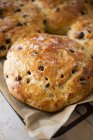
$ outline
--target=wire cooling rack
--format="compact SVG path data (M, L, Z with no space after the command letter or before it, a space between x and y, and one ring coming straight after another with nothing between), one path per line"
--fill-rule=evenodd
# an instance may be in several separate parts
M79 115L79 117L74 119L74 120L70 122L66 125L61 127L54 135L52 138L54 138L62 135L68 131L72 128L79 124L80 122L84 120L88 117L93 114L93 104L89 103L85 103L85 104L78 105L75 110ZM84 112L82 113L81 113L78 111L79 109L80 108L83 107Z
M93 104L91 103L83 103L85 104L77 105L77 106L75 110L79 115L79 117L76 117L74 120L70 121L70 117L68 121L68 122L57 131L52 138L55 138L60 136L64 134L77 125L88 117L93 114ZM8 101L4 96L2 93L3 96L7 101L18 116L24 124L25 126L25 123L21 116L16 112ZM80 108L83 107L83 113L81 113L79 112L79 108Z

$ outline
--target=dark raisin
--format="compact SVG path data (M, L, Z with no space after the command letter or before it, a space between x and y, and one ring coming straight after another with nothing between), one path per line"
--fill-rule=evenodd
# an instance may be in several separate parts
M22 24L26 26L27 24L27 22L25 22Z
M3 12L3 9L0 9L0 14L4 13Z
M5 45L1 45L0 48L0 50L6 50L6 46Z
M45 88L48 88L50 85L48 82L45 86Z
M89 1L85 0L85 3L89 3L87 2Z
M60 10L60 8L56 8L56 12L59 12Z
M79 12L83 15L85 15L85 12L83 11Z
M80 80L80 84L85 84L86 82L85 78L83 77L81 77Z
M22 46L18 46L18 50L22 50Z
M91 55L92 60L93 59L93 55Z
M10 44L11 43L11 39L9 38L7 39L6 40L6 44Z
M28 17L28 15L23 15L24 18Z
M23 24L19 22L15 25L18 26L23 26Z
M0 9L0 18L3 18L3 9Z
M81 31L78 37L78 39L83 39L84 37L84 33L82 32Z
M91 30L87 29L88 33L91 33Z
M69 27L68 30L71 30L71 27Z
M41 72L42 71L44 70L44 66L38 66L38 68Z
M32 0L33 3L35 0Z
M28 77L27 82L28 83L30 83L30 79Z
M21 4L19 5L23 7L24 5L25 4Z
M84 50L84 47L80 48L83 50Z
M5 33L7 31L3 30L2 33Z
M16 14L16 12L20 12L22 10L20 9L16 9L15 12Z
M74 50L72 49L70 49L68 50L72 53L74 53Z
M93 1L91 1L90 4L93 4Z
M6 75L6 78L8 78L8 75Z
M41 33L41 31L39 30L36 31L39 33Z
M0 18L3 20L4 19L4 15L0 15Z
M31 72L29 71L27 71L27 74L31 75Z
M48 80L47 76L45 79L46 80Z
M44 18L43 23L46 24L47 20L45 19Z
M84 77L81 77L80 80L81 81L85 80Z
M3 2L4 5L8 4L6 3L8 2Z
M65 75L61 74L61 78L64 78L64 76Z
M72 74L75 74L73 73L77 72L77 68L75 66L72 70Z
M38 52L34 52L34 54L38 54Z
M22 77L21 76L17 76L16 78L17 79L15 80L20 82L22 79Z

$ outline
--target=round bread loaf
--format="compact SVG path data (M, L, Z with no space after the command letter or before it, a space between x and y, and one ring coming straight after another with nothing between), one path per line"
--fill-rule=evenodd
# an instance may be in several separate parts
M24 0L14 1L15 0L7 1L2 1L4 0L0 1L0 57L1 57L5 56L8 50L12 43L16 41L19 37L29 33L36 32L44 32L43 18L41 13L39 9L35 7L32 3L27 1L28 0Z
M41 110L46 111L52 112L57 111L66 106L70 104L72 104L84 98L88 95L93 91L93 60L82 52L82 46L74 41L73 41L67 37L57 36L56 35L42 34L37 33L30 35L24 36L17 40L14 44L10 49L7 56L7 59L4 64L4 74L8 88L11 94L21 101L31 106Z
M74 21L80 14L81 11L84 6L84 4L83 0L36 0L32 2L36 5L38 6L44 15L44 23L46 27L46 31L49 33L56 34L62 34L60 35L66 34L69 28Z
M93 0L9 0L1 0L0 3L0 57L6 56L7 51L9 50L7 57L7 59L4 64L4 74L8 88L11 94L21 101L33 107L44 111L53 112L57 111L66 106L74 103L84 98L88 95L93 92L93 28ZM54 35L44 34L44 32L61 35L68 35L71 39L67 37ZM13 46L10 48L11 44Z
M69 31L68 32L68 36L72 39L73 39L83 45L83 50L81 51L85 51L86 55L87 53L93 60L93 15L88 15L90 14L79 17L76 21L76 22L73 23Z
M0 57L2 57L6 56L7 52L10 47L20 36L25 36L23 35L31 33L30 34L34 32L46 32L54 34L67 35L67 33L70 28L77 20L81 15L93 13L93 4L92 0L31 0L1 0L0 3Z

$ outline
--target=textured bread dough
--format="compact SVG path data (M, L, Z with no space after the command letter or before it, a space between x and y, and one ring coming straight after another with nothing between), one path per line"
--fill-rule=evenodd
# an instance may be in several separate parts
M84 7L81 12L83 16L84 15L89 14L93 15L93 0L83 0L84 2Z
M68 32L68 36L72 39L78 42L83 45L83 50L81 51L85 51L86 55L87 53L93 60L93 15L88 15L90 14L79 17L76 21L76 22L73 23L69 31Z
M11 94L21 101L31 106L41 110L46 111L52 112L57 111L66 106L76 102L84 98L88 95L93 91L93 60L82 52L82 46L74 41L73 41L67 37L45 34L41 34L37 33L39 34L34 34L25 36L18 39L10 49L7 56L7 59L4 64L4 74L8 88Z
M6 56L8 50L15 41L21 36L23 36L30 33L37 32L41 33L46 32L54 34L67 35L67 33L70 28L77 20L79 16L90 13L93 13L93 2L90 0L86 1L88 0L1 0L0 3L0 57L2 57Z
M42 12L43 14L44 12L44 19L45 17L44 23L46 27L46 31L49 33L56 34L62 34L60 35L66 34L70 26L73 22L78 16L79 14L80 16L80 13L84 5L84 4L83 0L36 0L32 2L39 7Z
M6 60L4 64L4 74L8 88L11 94L21 101L33 107L44 111L53 112L57 111L68 105L75 103L84 98L93 92L93 30L93 0L0 0L0 57L6 56L8 49L9 51ZM71 39L67 37L54 35L44 34L44 32L61 35L68 35Z
M0 57L1 57L5 56L8 50L12 43L16 41L19 37L29 33L38 32L44 32L43 16L42 15L39 9L35 7L32 3L25 0L21 0L17 1L11 0L13 1L7 1L5 2L1 1L0 4Z

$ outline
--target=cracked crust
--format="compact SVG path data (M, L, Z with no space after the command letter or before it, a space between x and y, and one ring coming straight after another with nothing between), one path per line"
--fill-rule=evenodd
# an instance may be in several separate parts
M53 112L57 111L61 109L66 106L76 102L84 98L88 95L93 91L93 61L81 51L82 47L81 45L77 43L66 37L56 36L57 35L39 34L34 34L32 35L28 35L18 40L11 48L8 53L7 58L7 59L4 64L4 74L10 93L18 99L25 103L30 105L31 106L44 111Z

